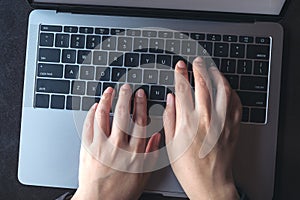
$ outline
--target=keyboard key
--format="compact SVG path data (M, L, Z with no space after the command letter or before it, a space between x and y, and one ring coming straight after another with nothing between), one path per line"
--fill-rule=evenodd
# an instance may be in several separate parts
M54 34L52 33L41 33L40 36L40 46L43 46L52 47L54 42Z
M230 57L237 58L244 58L245 56L245 45L241 44L231 44L230 47Z
M176 39L189 39L189 33L185 32L175 32L174 36L175 36Z
M117 52L109 52L109 65L112 66L123 66L123 53Z
M57 32L62 32L62 27L61 26L57 26L45 25L41 25L41 31Z
M113 88L113 90L114 88L116 92L118 88L117 89L117 84L116 83L108 82L104 82L103 84L102 95L104 91L109 87Z
M187 57L185 56L179 56L175 55L174 57L173 55L172 63L172 67L175 68L177 63L179 62L177 61L181 61L180 60L186 63L187 65Z
M201 56L212 56L212 49L213 45L212 42L199 42L198 49L198 55Z
M38 71L37 75L40 77L44 77L57 78L62 78L63 76L63 65L57 64L49 64L39 63L38 66Z
M37 92L52 93L58 93L67 94L69 93L70 83L68 80L57 80L41 79L37 79Z
M135 67L139 66L139 60L140 62L139 54L135 53L126 53L125 56L125 66L128 67Z
M72 87L71 92L72 94L83 95L85 94L85 86L86 88L85 83L84 81L72 81Z
M161 69L170 69L171 67L171 56L167 55L157 55L156 68Z
M213 59L209 58L206 58L205 61L207 67L212 67L213 66L218 68L219 70L221 68L220 64L221 62L219 58L211 58Z
M79 52L78 50L77 63L80 64L91 64L91 61L92 55L91 51L84 50L80 50Z
M238 64L237 73L242 74L251 74L252 72L252 60L238 60Z
M59 62L60 60L60 56L61 50L59 49L52 49L40 48L39 51L39 61L50 62Z
M80 33L89 34L93 34L94 30L93 28L89 27L80 27L79 31Z
M125 35L125 29L111 29L111 35Z
M173 54L180 54L180 41L178 40L166 40L166 50L165 48L166 53Z
M160 71L160 74L159 83L163 85L173 85L174 83L174 72L172 71Z
M100 36L88 35L87 37L86 48L89 49L100 49Z
M239 91L237 92L240 98L241 102L243 106L248 106L265 107L266 105L267 97L267 93L257 92L245 92Z
M246 107L243 107L242 110L242 122L248 122L249 121L250 109Z
M49 107L56 109L64 109L65 107L65 96L59 95L52 95L51 98L51 106Z
M157 31L145 30L144 29L142 33L143 37L157 37Z
M96 65L102 65L106 66L107 65L107 61L108 53L104 51L94 51L93 54L93 64Z
M66 65L65 68L65 78L72 79L76 79L78 78L79 70L79 66L77 65Z
M251 109L250 118L250 122L257 123L265 123L266 121L266 109L252 108Z
M117 47L118 45L117 49L120 51L132 51L132 38L126 37L119 37L118 39L118 43Z
M164 86L151 86L150 95L150 99L153 100L164 100L166 95L165 88Z
M239 77L236 75L225 75L225 76L227 79L232 89L238 89L239 83Z
M127 82L132 83L142 83L142 70L140 69L129 69L127 76Z
M125 82L126 80L126 69L124 68L112 68L112 81L119 82Z
M108 67L97 67L96 70L96 80L99 81L109 81L110 79L110 70L112 70Z
M191 38L195 40L205 40L205 34L201 33L191 33Z
M149 95L150 89L148 85L142 85L136 84L138 85L134 85L134 90L133 88L134 94L135 96L135 94L139 89L143 89L148 99Z
M67 34L56 34L55 45L57 47L65 47L65 48L69 47L70 38L68 37L71 37Z
M78 31L78 27L71 26L68 26L64 27L64 32L71 33L77 33Z
M241 90L245 90L260 91L267 91L268 80L267 77L259 77L247 76L243 76L241 77L240 88Z
M261 59L268 60L269 58L269 46L255 45L248 45L247 48L247 58L252 59Z
M68 50L64 49L63 51L62 49L62 62L65 63L75 63L76 61L76 50Z
M159 117L163 116L163 115L165 108L166 104L165 102L155 101L148 101L147 106L148 115L151 116L161 116Z
M81 66L80 73L80 79L89 80L94 80L94 70L95 70L93 66Z
M133 50L137 52L147 52L148 50L148 39L146 38L134 38L134 45L133 49L134 48Z
M256 37L256 41L255 39L256 43L261 44L270 44L270 38L268 37Z
M227 57L228 55L229 49L229 45L226 43L215 43L214 46L214 56L219 57Z
M102 38L102 49L105 50L115 50L116 48L116 37L104 36Z
M141 36L141 30L131 29L129 29L126 31L127 35L128 36Z
M144 70L144 74L143 81L144 83L153 84L157 84L158 80L158 71L156 70Z
M221 41L221 35L217 34L207 34L207 40L212 41Z
M269 67L269 63L265 61L255 61L254 64L254 74L257 75L261 75L266 76L268 75Z
M239 42L246 43L253 43L254 39L253 37L247 36L240 36L239 38Z
M150 47L149 51L153 53L163 53L164 51L164 40L162 39L150 39Z
M104 35L108 35L109 33L109 29L107 28L96 28L95 31L96 34Z
M72 35L71 38L71 47L74 48L84 48L85 42L85 36L83 35Z
M173 38L173 32L167 31L159 31L158 36L158 37L163 38Z
M80 110L81 100L81 98L77 96L68 96L67 98L66 109L69 110Z
M191 40L192 41L182 41L181 53L185 55L196 55L196 42Z
M223 41L228 42L237 42L237 36L233 35L224 35L223 37Z
M89 111L90 109L94 104L99 102L100 100L100 98L87 97L83 97L82 100L82 110L85 111Z
M236 60L230 59L222 59L221 64L221 72L226 73L235 73L236 69Z
M154 68L155 66L155 55L153 54L142 54L141 57L140 64L142 68Z
M49 95L43 94L36 94L35 99L35 107L38 108L48 108L49 106Z
M87 95L92 96L101 96L102 86L101 82L88 82L87 85Z

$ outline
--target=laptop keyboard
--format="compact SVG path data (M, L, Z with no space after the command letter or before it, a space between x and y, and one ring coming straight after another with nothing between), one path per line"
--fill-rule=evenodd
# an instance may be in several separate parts
M149 109L154 105L158 104L164 107L167 93L174 92L174 79L173 70L178 60L183 60L187 63L192 87L194 87L191 63L197 55L205 57L211 55L214 62L228 80L232 88L237 91L243 106L242 122L247 123L255 123L262 124L266 123L270 50L271 39L267 37L244 36L238 35L224 35L213 33L179 32L174 31L133 29L104 27L86 27L64 26L41 25L40 29L34 108L78 110L87 111L94 103L99 101L104 90L110 86L118 90L122 84L126 83L130 84L134 91L143 88L148 98L148 109L151 115L162 115L163 109ZM208 66L213 64L207 59Z

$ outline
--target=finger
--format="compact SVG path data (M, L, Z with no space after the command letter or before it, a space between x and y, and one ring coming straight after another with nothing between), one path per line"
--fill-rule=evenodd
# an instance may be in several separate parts
M166 142L169 143L173 138L175 134L176 116L175 102L175 98L174 98L173 94L168 94L167 97L167 103L165 111L163 117L164 129L166 137Z
M128 141L129 128L130 120L130 104L132 93L130 86L128 84L124 84L120 89L119 94L119 96L115 109L113 122L111 135L112 139L116 141L117 142L122 142L127 145Z
M175 73L175 89L176 101L175 100L176 107L177 111L178 109L178 114L185 113L189 112L188 113L194 109L194 105L191 90L190 84L188 78L188 73L186 64L182 61L180 61L176 64Z
M135 97L134 103L133 118L133 123L134 121L132 133L130 140L130 145L134 148L136 152L140 153L145 151L146 134L147 116L147 101L146 96L143 90L141 89L140 89L136 92Z
M159 146L161 138L161 134L157 132L158 133L156 133L153 135L151 137L148 142L147 146L146 147L145 153L148 153L153 152L159 149Z
M197 57L193 62L193 68L195 87L195 109L197 110L204 115L207 115L208 119L210 119L211 101L211 94L212 90L210 77L209 77L204 60L200 57Z
M94 123L95 125L98 130L95 134L94 132L94 140L99 140L99 134L105 134L108 138L110 135L110 110L112 105L113 93L114 89L110 87L108 87L103 93L103 94L96 110L95 117L95 121Z
M86 116L83 128L82 139L83 144L88 145L88 146L93 142L94 130L94 120L95 112L97 108L98 104L96 102L90 109Z

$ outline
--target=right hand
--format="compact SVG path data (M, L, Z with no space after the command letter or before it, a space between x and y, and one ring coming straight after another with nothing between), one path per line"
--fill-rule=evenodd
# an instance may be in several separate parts
M232 172L232 162L239 131L239 126L241 119L241 104L238 96L230 87L229 83L221 74L216 67L206 68L205 63L199 56L193 63L193 71L195 79L195 96L194 100L189 84L187 67L184 62L180 61L177 63L175 71L175 89L176 97L169 93L167 99L167 104L164 116L164 125L168 154L171 161L174 160L171 164L173 170L178 180L189 198L193 200L208 199L238 199L239 197L235 187ZM211 97L210 93L212 90L211 80L207 81L210 73L217 91L216 98L219 96L226 98L220 101L226 100L225 108L216 107L216 109L226 112L226 116L224 126L217 141L208 140L210 144L214 144L208 154L203 157L199 157L200 147L204 144L206 136L210 137L209 130L212 115L211 110ZM190 146L177 158L178 150L182 144L186 144L191 141ZM193 121L200 122L194 125ZM222 92L220 88L224 89L222 94Z

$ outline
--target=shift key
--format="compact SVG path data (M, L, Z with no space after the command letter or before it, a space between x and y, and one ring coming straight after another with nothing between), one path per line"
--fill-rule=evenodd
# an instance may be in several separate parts
M59 62L60 60L60 54L61 50L59 49L54 49L40 48L39 51L39 61L48 62Z
M267 93L263 92L244 92L241 91L237 92L243 106L251 106L262 107L266 107L267 95Z
M50 93L55 93L68 94L70 89L70 82L67 80L57 80L41 79L37 79L37 92Z

